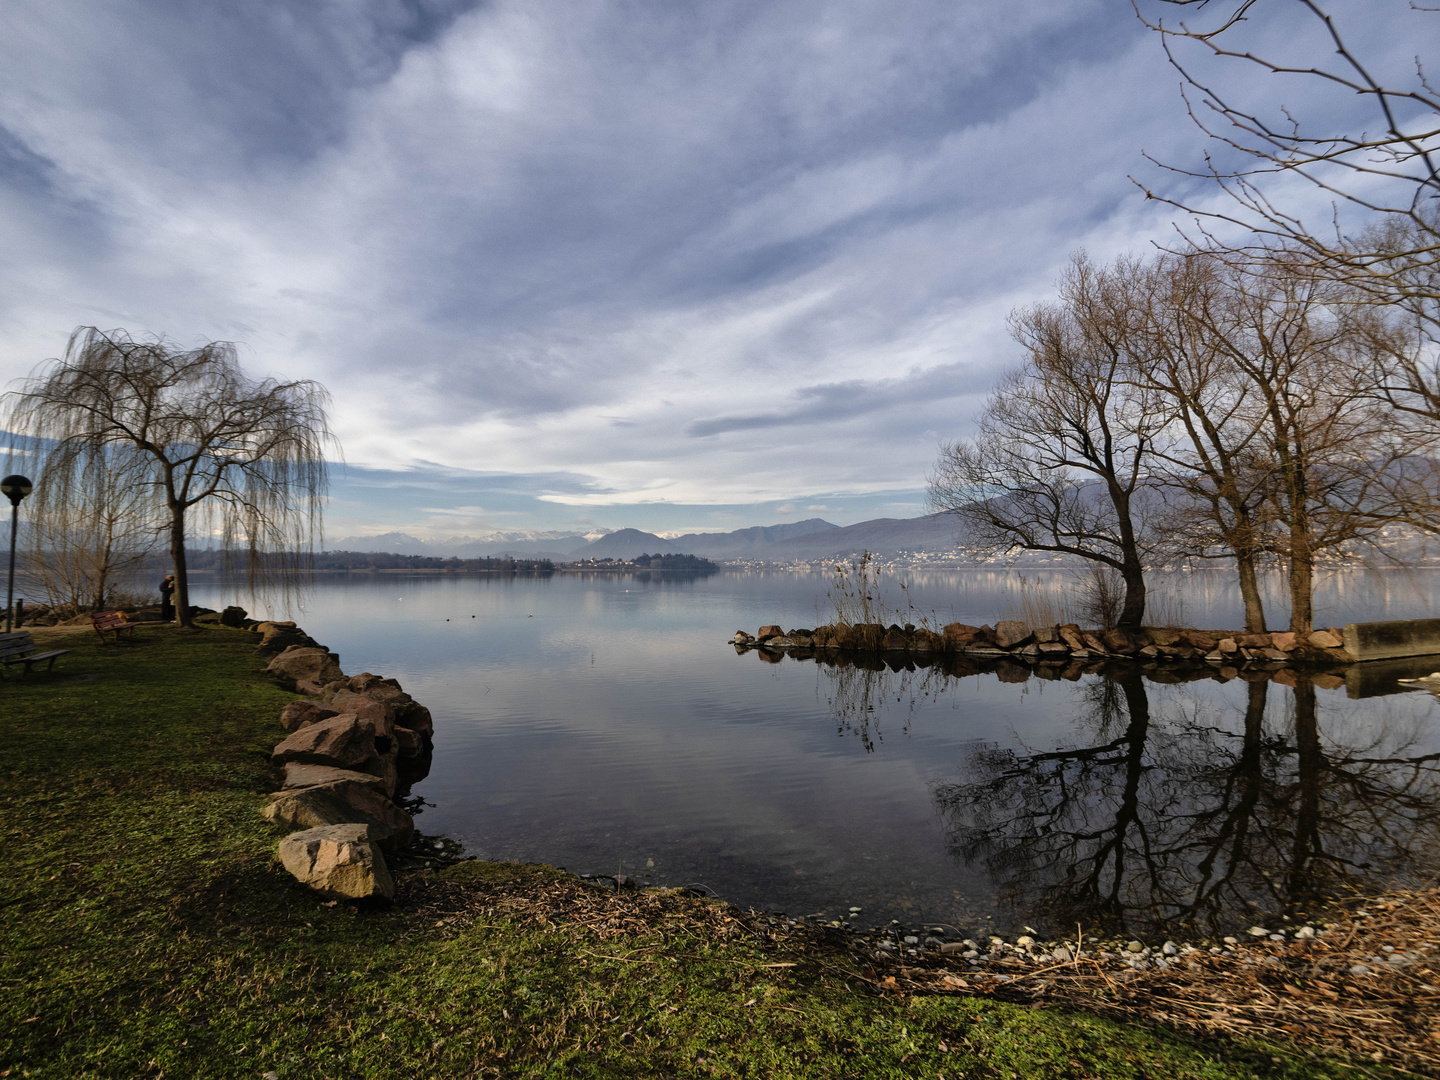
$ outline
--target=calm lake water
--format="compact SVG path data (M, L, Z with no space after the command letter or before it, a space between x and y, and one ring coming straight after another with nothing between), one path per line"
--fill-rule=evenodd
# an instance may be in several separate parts
M1119 673L1050 672L1042 679L1016 664L981 672L962 664L892 671L737 653L726 638L774 621L789 627L828 622L825 575L776 571L708 575L558 575L545 579L370 575L320 577L292 616L339 655L346 672L392 675L434 713L436 751L431 774L415 789L428 803L417 823L425 833L450 835L482 858L552 863L579 873L626 873L653 884L700 886L741 906L838 917L857 905L859 924L940 922L968 933L1105 924L1142 932L1156 925L1229 930L1322 894L1432 879L1440 863L1440 706L1428 692L1352 698L1353 689L1252 681L1161 682ZM1048 598L1063 607L1062 574L952 571L910 573L890 597L947 621L992 622ZM1428 615L1440 575L1338 575L1321 587L1318 623ZM1206 571L1162 582L1162 600L1195 626L1238 626L1238 598L1225 575ZM218 607L230 598L217 586L198 586L195 602Z

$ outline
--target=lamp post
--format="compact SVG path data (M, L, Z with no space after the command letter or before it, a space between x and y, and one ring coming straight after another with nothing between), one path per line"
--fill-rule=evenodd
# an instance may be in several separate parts
M5 632L10 633L13 629L13 592L19 507L22 500L32 492L33 486L30 480L23 475L13 474L0 479L0 493L8 497L12 505L12 515L7 600L5 615Z

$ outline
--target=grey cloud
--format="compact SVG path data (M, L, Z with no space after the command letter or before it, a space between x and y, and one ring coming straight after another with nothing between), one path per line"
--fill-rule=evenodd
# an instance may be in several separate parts
M928 407L943 401L972 396L983 391L993 379L993 371L977 371L974 365L958 364L940 365L902 378L872 381L855 380L805 387L793 394L799 403L790 409L769 413L714 418L694 422L686 429L689 436L704 438L728 432L825 423L924 402Z

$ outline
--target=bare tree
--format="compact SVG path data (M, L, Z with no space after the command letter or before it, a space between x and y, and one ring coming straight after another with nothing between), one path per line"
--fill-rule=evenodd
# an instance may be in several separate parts
M1278 258L1242 269L1217 263L1225 276L1223 293L1214 305L1192 308L1187 317L1219 350L1248 400L1232 420L1249 444L1249 469L1267 476L1265 546L1286 562L1291 603L1291 630L1303 638L1313 629L1312 591L1317 560L1323 553L1346 554L1358 546L1380 547L1386 527L1403 523L1433 530L1440 522L1435 493L1434 427L1418 429L1398 423L1366 375L1379 369L1373 338L1345 316L1351 293L1311 267Z
M1428 81L1423 58L1415 55L1413 73L1397 80L1381 70L1381 57L1364 58L1352 49L1338 21L1319 0L1293 0L1284 7L1309 20L1323 42L1323 56L1284 58L1253 51L1262 16L1279 8L1278 0L1132 0L1142 21L1161 38L1170 61L1182 77L1190 114L1217 152L1206 154L1203 167L1191 168L1156 162L1169 171L1214 180L1230 199L1220 210L1200 207L1142 184L1148 197L1177 206L1201 220L1208 245L1216 239L1208 225L1241 225L1252 238L1229 247L1230 254L1266 256L1276 248L1381 303L1403 305L1434 334L1440 330L1440 137L1440 95ZM1299 101L1271 110L1233 98L1221 74L1201 76L1199 60L1276 74L1296 88ZM1319 228L1285 203L1273 181L1301 177L1332 199L1332 218ZM1440 371L1431 363L1396 372L1407 380L1396 391L1440 416ZM1319 114L1329 105L1357 97L1372 107L1370 123L1348 129ZM1440 7L1407 3L1417 24L1435 18ZM1165 9L1181 9L1182 21L1166 21ZM1436 41L1432 24L1427 37L1422 26L1415 40ZM1304 43L1307 35L1292 32L1285 40Z
M1230 356L1232 345L1225 335L1233 320L1226 313L1231 296L1223 262L1205 256L1163 257L1131 267L1143 280L1134 293L1145 307L1135 315L1140 349L1125 376L1171 404L1171 420L1164 439L1157 439L1153 453L1157 472L1175 496L1167 500L1172 512L1164 527L1171 556L1234 559L1248 631L1265 631L1266 623L1258 570L1267 549L1265 526L1272 481L1251 383L1238 375Z
M137 341L121 330L106 332L87 326L73 333L63 359L51 361L6 400L6 423L42 461L41 474L55 504L69 505L83 499L86 464L129 456L140 470L163 517L175 575L177 623L191 625L186 558L186 538L195 532L228 551L243 543L252 587L267 579L293 580L319 534L321 503L326 485L325 449L331 444L324 389L312 381L251 380L240 370L232 343L216 342L185 351L161 339Z
M1160 402L1124 376L1130 361L1131 263L1104 269L1077 255L1062 278L1060 303L1039 305L1012 313L1011 330L1028 354L1024 366L1003 377L979 420L976 437L944 445L928 487L933 510L959 516L974 543L995 550L1025 549L1074 555L1113 569L1124 579L1126 595L1117 625L1138 630L1145 614L1145 564L1157 540L1146 524L1151 502L1147 472L1154 439L1167 421Z
M69 486L49 482L50 470L41 465L26 537L26 577L31 588L39 591L51 605L68 604L77 609L99 610L114 605L120 592L128 586L155 549L163 523L157 515L147 477L133 455L97 447L98 453L81 457L67 476Z

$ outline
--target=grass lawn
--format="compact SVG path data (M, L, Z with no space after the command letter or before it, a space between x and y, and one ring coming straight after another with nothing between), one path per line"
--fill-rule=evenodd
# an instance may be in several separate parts
M398 906L372 913L324 903L291 880L273 856L280 833L255 812L279 779L266 754L283 735L275 719L289 696L264 676L253 633L214 627L191 633L153 624L137 630L135 645L101 645L91 633L36 637L72 649L51 674L10 671L0 687L0 728L6 753L0 796L0 1077L394 1077L543 1076L1079 1078L1314 1078L1386 1074L1257 1044L1202 1044L1164 1030L978 998L874 996L851 973L844 951L793 953L746 930L713 902L673 894L607 894L545 868L467 862L442 870L401 870ZM547 890L570 910L526 903ZM444 716L437 718L437 754L445 754Z

